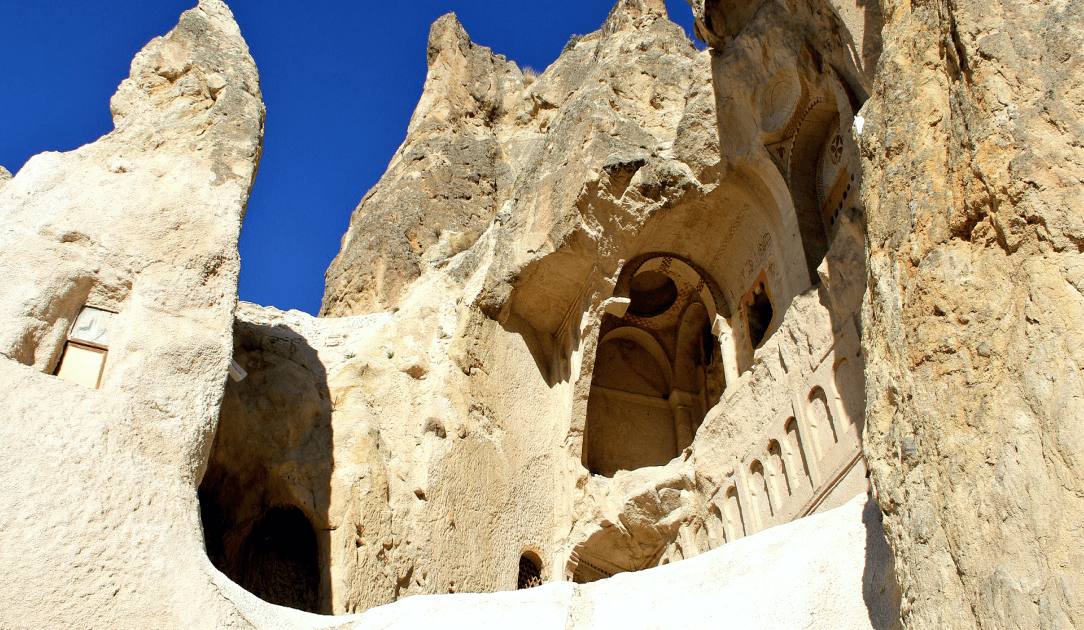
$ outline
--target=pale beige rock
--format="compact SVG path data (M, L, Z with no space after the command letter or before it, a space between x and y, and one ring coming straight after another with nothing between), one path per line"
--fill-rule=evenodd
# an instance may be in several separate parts
M112 102L116 130L94 143L68 153L35 155L0 191L0 274L5 279L0 308L0 457L5 463L0 482L0 628L214 627L236 614L207 577L215 572L203 553L196 493L213 435L229 363L238 271L237 238L260 152L264 113L255 66L226 5L207 0L185 14L170 35L153 40L137 57ZM108 351L100 388L93 389L50 375L61 355L70 324L87 302L117 311L109 327ZM203 78L214 70L226 82L213 98Z
M1076 4L1055 2L1027 4L965 2L914 5L886 2L885 47L874 95L866 106L861 148L868 182L863 192L869 211L871 290L865 309L869 420L866 448L904 596L903 619L909 628L1039 627L1064 628L1084 626L1084 500L1082 470L1081 316L1084 305L1079 275L1084 218L1084 107L1081 102L1084 17Z
M862 496L837 509L765 532L690 560L586 585L559 583L517 592L417 596L353 616L330 618L282 614L278 619L267 616L270 608L244 591L225 589L254 628L418 628L476 628L601 629L669 627L678 616L684 626L735 625L745 628L820 628L891 629L899 602L893 600L890 553L881 533L878 510Z
M688 558L757 531L841 504L867 488L860 450L864 401L856 314L865 285L862 212L855 204L857 153L844 131L853 115L848 88L815 64L805 44L767 12L762 25L784 43L765 61L751 36L720 60L696 51L659 3L618 2L601 31L577 38L544 74L525 82L515 65L472 43L452 15L438 20L430 35L430 74L407 135L383 179L361 202L329 274L323 313L324 319L247 305L239 310L235 355L250 377L228 385L221 425L202 493L211 554L227 574L272 601L342 615L417 594L514 589L520 555L529 552L541 561L543 580L590 580ZM314 531L307 560L274 569L286 575L307 561L303 593L275 590L269 576L246 575L243 566L262 562L249 551L281 508L297 511ZM649 270L680 282L679 297L657 318L638 316L632 276ZM466 212L487 219L464 231L444 231L413 243L399 242L402 217L423 226L443 225ZM753 343L746 299L762 281L774 308ZM655 432L650 440L621 435L621 423L634 418ZM770 96L782 80L797 90L789 104ZM716 117L717 101L731 112L764 111L758 117ZM643 349L627 367L620 364L624 342ZM642 370L651 390L631 391ZM727 156L720 158L717 129L720 124ZM474 189L490 179L496 184L486 195Z
M866 489L861 443L865 401L858 307L866 279L858 154L847 130L871 80L833 16L772 6L736 24L736 39L723 53L698 53L656 0L621 0L600 31L575 39L544 74L526 80L515 64L474 44L451 15L431 29L428 81L403 143L380 183L362 200L329 273L322 318L247 304L235 307L237 229L258 155L261 114L255 68L224 4L207 0L140 55L112 103L117 132L72 154L38 156L0 191L10 248L0 255L29 299L0 302L11 408L3 448L12 471L1 478L6 523L43 521L41 530L7 525L1 558L19 583L2 584L0 626L49 628L74 618L87 627L358 627L426 623L596 627L673 624L675 608L692 624L891 628L899 607L876 511L859 499L830 514L789 522L843 504ZM79 390L50 376L70 320L86 298L120 312L101 390ZM545 586L519 594L456 596L517 588L522 558L536 559L542 581L602 582ZM225 383L231 322L234 358L247 377ZM229 103L229 134L205 124ZM625 421L638 421L654 439L621 436ZM90 192L100 183L116 187L109 208ZM172 167L164 194L144 181ZM98 406L74 417L64 396ZM370 611L354 618L317 617L292 608L339 614ZM779 605L770 585L794 591L790 604Z

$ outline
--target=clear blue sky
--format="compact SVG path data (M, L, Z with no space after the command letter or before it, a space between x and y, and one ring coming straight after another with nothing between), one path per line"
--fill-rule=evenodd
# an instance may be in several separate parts
M264 153L241 236L241 299L316 314L323 294L323 273L336 254L350 214L367 190L378 180L401 141L425 80L428 26L443 13L455 11L473 40L523 65L542 70L554 61L571 35L597 31L613 4L608 0L488 0L418 0L413 2L233 0L230 4L258 66L267 112ZM166 33L197 0L115 0L109 3L41 0L37 2L6 2L0 18L0 164L15 173L30 156L48 150L67 151L95 140L113 129L107 101L128 73L131 59L151 38ZM684 0L666 0L672 18L691 32L691 12Z

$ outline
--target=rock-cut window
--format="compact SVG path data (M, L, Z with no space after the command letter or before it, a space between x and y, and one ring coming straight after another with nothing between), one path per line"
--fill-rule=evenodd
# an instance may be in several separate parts
M519 571L517 585L517 589L524 589L542 585L542 571L540 559L532 553L528 552L521 556L519 564Z
M749 336L752 347L757 349L764 339L774 315L774 311L764 283L759 281L750 294L752 298L748 305L747 311Z
M55 373L58 377L92 388L99 388L108 352L110 331L115 313L91 306L85 306L69 331L61 358Z

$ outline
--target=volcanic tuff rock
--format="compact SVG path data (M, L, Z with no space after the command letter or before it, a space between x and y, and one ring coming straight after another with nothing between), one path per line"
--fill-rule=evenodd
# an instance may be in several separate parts
M327 278L322 318L243 303L236 311L237 235L260 152L263 112L255 66L225 4L206 0L138 55L112 102L116 131L74 152L36 156L11 180L0 171L0 269L8 282L0 307L0 554L0 627L330 627L502 624L589 628L653 624L846 627L936 627L1076 627L1084 625L1081 332L1084 309L1083 9L1076 3L693 1L698 32L715 50L699 54L656 0L620 0L599 31L570 41L561 57L538 78L472 42L452 15L433 24L425 92L386 176L362 199ZM87 303L116 311L100 390L52 377L72 321ZM633 312L632 280L648 273L681 281L661 313ZM521 593L402 598L412 595L516 588L518 563L534 557L540 580L599 583L547 585ZM665 419L654 443L605 422ZM864 489L867 460L879 508L857 499L827 514L786 522L842 503ZM344 614L395 601L351 618L322 618L266 603ZM230 344L248 378L225 385ZM612 464L628 443L652 455ZM792 592L781 605L772 586Z
M585 183L606 173L649 161L668 164L664 178L693 181L701 170L718 160L706 54L698 53L678 26L666 19L663 3L637 0L618 3L602 30L571 41L562 56L539 77L525 76L516 64L471 41L453 14L445 16L432 25L428 50L429 70L423 95L409 125L407 136L380 182L370 190L355 211L340 252L328 270L322 316L368 313L393 306L411 281L473 245L494 220L514 233L532 232L526 251L505 257L513 269L524 266L519 257L538 258L555 245L541 245L546 240L561 237L550 228L574 221L573 209Z
M203 552L195 488L208 455L230 360L239 263L236 241L260 154L264 112L256 69L228 7L218 0L205 0L183 15L172 33L152 41L135 59L112 101L115 130L94 143L68 153L46 153L33 157L0 191L0 276L5 280L0 305L0 452L5 465L0 475L0 624L3 628L117 627L211 627L192 619L229 618L231 607L208 577L216 572ZM117 311L109 327L108 352L99 390L51 376L64 348L68 327L86 303Z
M244 561L243 541L276 503L294 505L330 537L319 543L326 572L315 609L338 613L357 611L414 594L508 589L524 543L546 556L547 573L555 577L570 544L564 531L578 518L565 470L568 383L552 389L523 338L485 317L475 304L491 278L553 251L537 244L553 222L570 223L578 213L576 202L613 178L632 194L671 178L697 189L696 176L718 161L708 60L667 17L661 3L618 2L602 30L579 38L539 77L527 77L512 63L471 42L452 14L431 27L428 81L406 137L384 177L362 200L329 273L323 314L349 316L319 319L246 306L239 312L237 358L250 372L249 380L228 386L220 431L203 491L207 503L222 507L224 568ZM656 482L650 477L591 503L619 514L623 503ZM236 451L253 433L267 437L267 448L241 454ZM647 214L664 205L657 192L641 204ZM629 181L642 164L653 177ZM619 267L617 250L608 253L607 265ZM578 277L555 300L584 284ZM650 544L673 539L672 527ZM387 306L391 312L356 316Z
M1084 627L1084 355L1084 256L1084 6L1076 3L963 2L885 3L884 50L861 141L867 184L862 193L868 207L871 291L864 313L869 409L866 449L904 595L903 617L909 628L1034 627Z
M814 171L828 133L839 143L829 175L851 191L857 149L839 130L850 125L852 93L816 59L849 57L810 46L842 46L830 37L810 44L765 13L764 28L783 43L765 55L752 37L716 75L718 93L710 83L713 61L668 20L662 2L619 1L599 31L571 40L559 59L537 78L472 42L452 15L431 27L428 80L406 138L381 181L363 198L329 272L321 318L247 305L239 309L235 355L250 377L228 385L222 421L201 493L210 552L227 575L271 601L341 615L417 594L514 589L520 555L535 554L544 580L589 580L691 557L760 529L840 504L866 489L859 448L863 412L856 318L865 284L862 211L849 203L827 230L818 208L804 208L805 228L796 217L786 173ZM682 270L682 301L657 323L675 389L654 401L650 417L671 418L652 460L592 472L588 419L623 393L599 394L594 381L606 359L623 351L618 338L596 354L607 333L636 323L623 318L632 274L645 265ZM788 445L791 475L772 505L763 478L762 466L793 424L798 390L823 441L808 467ZM291 558L253 578L243 567L267 564L253 554L270 522L286 522L286 505L315 528L309 568ZM742 298L761 272L778 310L770 318L770 338L751 342ZM766 143L793 141L800 126L803 139L792 164L769 153ZM277 589L275 575L302 574L305 593ZM780 106L769 97L780 75L796 97ZM677 438L672 406L691 423ZM802 194L812 195L813 181L791 177ZM860 91L866 78L855 66L845 67ZM719 153L719 128L729 155ZM742 114L762 110L765 121Z

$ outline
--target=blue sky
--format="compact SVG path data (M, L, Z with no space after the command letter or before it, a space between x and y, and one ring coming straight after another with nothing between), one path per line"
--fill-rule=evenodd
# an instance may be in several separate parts
M282 0L233 0L230 4L258 66L267 112L264 152L241 237L241 299L316 314L322 297L324 272L337 251L351 213L366 191L378 180L401 141L425 80L428 26L441 15L454 10L473 40L523 65L542 70L556 58L571 35L598 30L613 4L607 0L501 0L417 0L413 2L289 2ZM112 130L108 100L128 72L131 59L151 38L166 33L197 0L115 0L107 4L42 0L6 3L0 25L0 164L15 173L31 155L49 150L67 151L92 141ZM666 0L672 18L691 32L691 12L684 0Z

